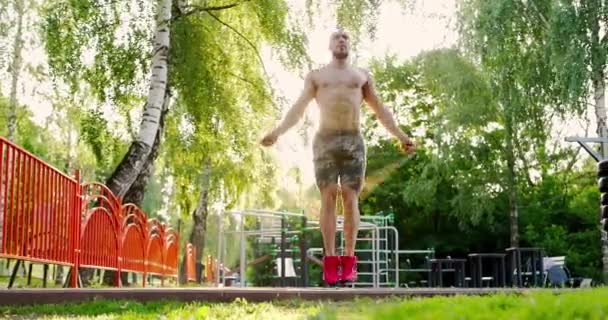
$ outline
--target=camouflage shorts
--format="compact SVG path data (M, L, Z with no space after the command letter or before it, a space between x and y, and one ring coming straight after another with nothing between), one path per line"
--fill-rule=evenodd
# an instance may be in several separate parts
M359 192L363 185L366 163L366 152L363 138L359 132L346 131L328 132L323 131L316 134L313 143L313 155L316 181L319 188L323 187L330 184L337 184L339 178L341 186L346 186Z

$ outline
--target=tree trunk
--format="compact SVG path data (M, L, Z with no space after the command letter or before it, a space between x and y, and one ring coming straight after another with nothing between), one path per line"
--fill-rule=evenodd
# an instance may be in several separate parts
M605 81L603 78L603 72L599 71L600 75L596 76L593 82L594 91L595 113L597 121L597 133L599 137L604 138L608 137L607 116L605 102ZM604 158L608 157L608 143L601 143L601 153Z
M208 199L211 179L212 170L210 160L206 158L200 180L201 187L196 208L192 211L193 225L189 238L189 242L195 246L195 252L197 260L196 263L196 277L197 283L202 283L202 261L205 261L203 255L205 243L205 239L207 224L207 220L209 203Z
M11 77L10 98L9 105L8 128L8 139L14 142L16 127L16 112L18 103L17 98L17 90L22 61L23 37L22 28L23 30L23 19L25 12L25 4L23 0L13 0L17 16L16 31L13 50L11 66L10 65Z
M147 163L158 135L162 116L167 89L168 69L168 59L170 39L171 0L157 0L158 11L156 21L156 27L151 65L151 76L149 92L143 113L139 132L123 159L110 177L106 182L107 187L118 197L123 199L127 194ZM87 285L92 277L92 271L84 268L80 273L83 285ZM104 283L107 277L115 276L115 272L106 272L104 276ZM114 283L110 280L109 285Z
M187 254L184 253L182 259L178 277L179 284L185 284L188 282L186 269L187 263Z
M154 165L159 153L164 131L165 118L169 108L170 98L169 90L167 90L164 100L162 113L161 114L158 130L150 153L139 175L127 192L123 200L123 203L132 203L140 207L142 205L147 185L154 169Z
M168 68L168 59L170 39L171 0L158 0L157 28L155 34L154 48L151 66L151 82L147 101L143 112L141 124L138 135L131 145L127 153L124 157L107 182L107 185L118 198L123 198L139 175L145 165L155 140L159 127L165 93L167 88Z
M154 164L158 156L162 139L163 132L166 114L167 114L170 101L170 95L167 89L165 96L159 125L155 140L150 153L140 173L135 181L127 192L123 200L123 204L131 203L139 207L142 205L147 185L154 168ZM116 274L116 271L110 270L105 270L103 283L107 285L113 285ZM123 285L128 285L129 282L128 273L124 272L121 275L121 281Z
M511 111L507 110L505 125L506 133L506 143L507 177L507 183L510 218L510 247L519 247L518 215L517 183L515 168L515 152L513 142L514 133L513 122Z

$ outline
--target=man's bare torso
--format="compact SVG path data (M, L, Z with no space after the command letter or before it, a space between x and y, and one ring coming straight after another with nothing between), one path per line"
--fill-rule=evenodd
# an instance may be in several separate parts
M319 130L359 130L360 126L360 114L363 97L363 89L368 80L367 75L363 70L349 66L342 68L331 66L326 66L312 73L312 79L315 89L315 98L320 110L320 121Z

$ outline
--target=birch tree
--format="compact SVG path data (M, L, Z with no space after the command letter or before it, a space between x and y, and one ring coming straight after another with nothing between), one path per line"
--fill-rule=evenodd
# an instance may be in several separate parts
M171 0L157 0L157 6L156 29L154 33L154 44L150 70L150 86L146 103L143 110L139 132L123 159L106 183L116 196L123 198L137 178L150 154L159 129L168 80L168 66L170 39Z

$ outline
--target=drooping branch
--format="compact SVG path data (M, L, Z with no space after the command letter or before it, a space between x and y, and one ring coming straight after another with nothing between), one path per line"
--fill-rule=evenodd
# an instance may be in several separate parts
M267 71L264 63L260 53L256 46L244 35L235 28L223 21L218 17L209 11L205 12L218 22L228 28L234 32L246 42L252 49L255 53L259 61L261 66L264 73L267 84L271 91L272 96L275 96L275 91L270 84L270 78Z
M237 6L247 2L252 1L253 0L244 0L230 4L218 6L206 6L190 5L185 8L190 8L190 11L184 12L180 14L180 15L173 18L173 20L175 20L195 14L203 12L219 11L228 9L233 8Z
M211 12L215 11L219 11L229 9L253 0L244 0L230 4L218 6L203 6L190 5L186 7L192 9L187 12L173 18L174 20L191 15L202 12L206 13L219 23L223 25L233 31L249 45L255 53L260 63L266 79L266 83L270 84L270 77L269 76L261 55L257 48L248 38L235 28L222 20L216 15ZM272 92L272 97L276 94L270 85L269 86Z
M263 97L271 101L272 101L272 97L268 96L264 90L265 89L261 88L256 84L252 81L243 77L243 76L238 75L229 71L227 71L227 74L250 85L261 93Z
M248 79L241 75L236 74L228 70L227 73L229 75L246 83L250 85L257 90L263 95L263 97L271 101L273 100L272 96L269 96L265 91L264 93L264 88L261 87L252 81L253 80ZM215 42L209 42L208 46L209 45L216 49L223 54L225 54L224 50L221 45L219 45ZM209 32L212 32L211 29L206 26L202 26ZM261 60L262 64L264 63ZM255 46L254 49L255 51Z
M223 21L218 17L212 13L208 11L205 12L218 22L228 28L234 32L240 37L253 49L260 63L264 73L267 79L269 79L269 77L264 63L260 53L256 46L244 35L235 28Z

